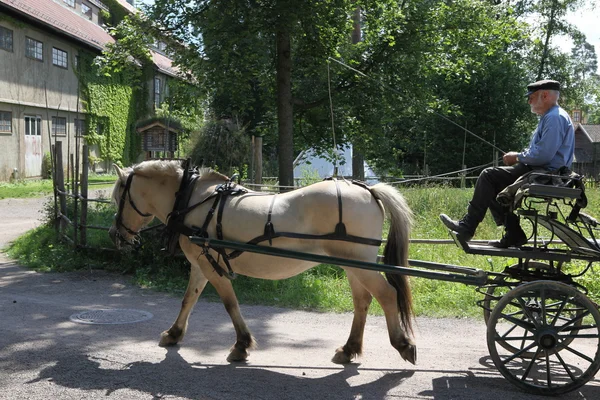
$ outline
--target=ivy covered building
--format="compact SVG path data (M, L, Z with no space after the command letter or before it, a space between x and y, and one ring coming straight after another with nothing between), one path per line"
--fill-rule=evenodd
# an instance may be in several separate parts
M136 123L153 114L154 109L164 101L169 79L177 75L177 71L159 46L151 50L149 60L138 60L138 72L134 74L124 72L107 76L99 73L93 59L115 41L105 30L105 22L115 25L127 14L137 12L133 4L123 0L0 0L0 182L14 177L23 178L41 176L44 157L48 157L53 143L60 140L63 144L63 163L65 167L75 150L76 142L90 144L92 162L104 169L114 161L126 165L143 159L147 154L142 151L141 140L136 131Z

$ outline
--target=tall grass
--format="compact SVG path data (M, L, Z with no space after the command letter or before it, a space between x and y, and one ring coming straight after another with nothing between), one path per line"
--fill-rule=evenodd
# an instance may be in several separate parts
M133 252L127 253L87 250L76 250L56 240L53 227L45 225L21 237L10 246L8 253L25 265L45 271L52 270L59 271L84 268L99 268L129 273L136 284L182 294L185 289L189 266L182 257L171 257L158 249L164 247L158 231L152 231L144 237L144 244ZM321 265L297 276L283 281L260 280L241 276L232 282L241 303L271 305L327 311L344 312L353 310L350 291L345 275L340 268L329 265ZM413 239L449 238L447 230L439 220L439 214L443 212L455 218L462 216L472 195L472 189L461 189L438 186L400 189L415 214L415 223L412 235ZM470 285L412 277L411 282L414 298L415 310L418 315L453 317L480 317L483 311L474 304L481 296ZM409 258L497 271L516 263L514 259L468 255L453 244L414 244L410 246ZM88 214L89 224L110 226L114 210L110 205L98 204ZM490 239L499 238L502 232L488 215L478 229L475 239ZM600 286L593 270L578 280L588 288L592 299L599 300ZM88 242L90 246L112 247L106 231L90 231ZM600 216L599 203L600 189L588 189L589 206L585 211L591 215ZM217 299L217 293L208 285L202 297ZM382 315L381 307L374 301L369 312ZM581 264L574 263L567 268L574 271L584 268ZM531 229L527 224L523 224L526 231Z

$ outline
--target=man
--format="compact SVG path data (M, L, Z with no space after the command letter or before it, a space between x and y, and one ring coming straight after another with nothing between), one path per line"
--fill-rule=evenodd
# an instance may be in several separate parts
M574 150L574 128L568 113L557 104L561 84L553 80L541 80L528 85L526 94L532 113L542 116L527 148L521 152L512 151L504 154L503 161L506 166L486 168L480 175L476 184L473 197L468 207L467 214L458 222L443 214L439 215L442 222L451 230L456 232L461 240L468 241L474 236L477 227L489 209L497 225L504 225L505 232L501 240L489 242L493 246L503 248L523 246L527 241L527 237L519 225L519 218L497 202L496 197L502 190L513 183L521 176L534 169L541 169L551 172L565 166L570 168L573 160Z

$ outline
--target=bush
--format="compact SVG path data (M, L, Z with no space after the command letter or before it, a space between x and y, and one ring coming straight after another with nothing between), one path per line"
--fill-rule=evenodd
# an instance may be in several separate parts
M47 152L43 155L42 164L42 169L41 176L42 174L42 179L51 179L52 177L52 161L51 156L49 152Z

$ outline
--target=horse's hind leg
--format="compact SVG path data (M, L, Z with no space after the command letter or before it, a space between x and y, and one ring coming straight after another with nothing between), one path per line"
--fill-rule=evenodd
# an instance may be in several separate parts
M385 278L378 272L359 269L347 269L347 275L353 275L360 282L363 287L373 295L380 304L384 312L388 329L389 338L392 345L400 354L405 360L415 364L416 360L416 346L401 328L397 298L398 294L395 288L385 280Z
M181 341L183 338L187 329L189 316L207 282L206 278L198 265L191 263L190 276L187 288L182 302L182 306L178 316L172 326L161 334L161 338L159 344L161 346L167 346L174 345Z
M372 296L350 271L347 275L350 285L352 293L354 306L354 315L350 335L345 345L337 349L332 361L341 364L349 363L354 357L360 355L362 351L363 336L368 310L372 300Z

